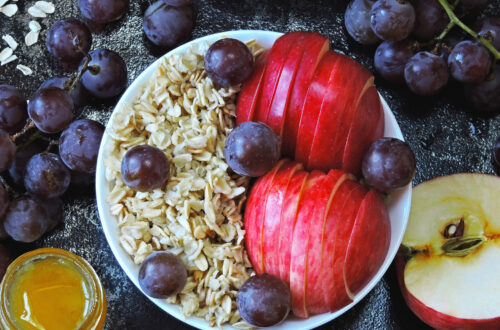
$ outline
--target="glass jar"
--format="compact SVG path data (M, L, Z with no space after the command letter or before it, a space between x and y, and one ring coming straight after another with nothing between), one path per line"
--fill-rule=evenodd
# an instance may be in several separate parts
M44 248L29 252L19 257L9 266L0 286L0 328L7 329L102 329L105 321L107 304L104 290L98 277L91 265L80 257L68 251L54 248Z

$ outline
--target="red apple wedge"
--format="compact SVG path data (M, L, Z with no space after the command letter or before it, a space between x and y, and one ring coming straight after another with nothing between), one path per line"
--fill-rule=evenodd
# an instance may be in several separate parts
M279 276L285 283L290 284L290 272L291 252L294 228L297 217L297 213L298 207L304 195L303 192L310 173L303 171L298 171L292 178L285 193L281 212L279 243Z
M273 169L256 181L251 190L249 198L246 205L244 218L245 238L246 246L248 255L256 273L260 274L264 272L262 252L262 230L265 208L265 203L270 185L276 173L283 164L289 160L282 159L278 162Z
M243 84L239 93L237 102L236 103L236 121L237 125L247 121L251 121L253 116L254 112L261 90L263 77L266 63L267 63L268 52L266 51L257 58L254 70L251 77Z
M350 125L356 112L356 105L359 99L363 94L367 87L373 85L373 77L371 73L360 64L352 59L344 55L339 55L339 70L333 71L328 84L328 91L318 118L317 125L309 134L313 136L313 139L307 161L306 167L309 169L316 169L326 171L333 168L341 168L344 150Z
M266 123L272 101L274 97L285 62L285 58L292 48L292 46L302 38L303 38L302 32L291 32L279 37L275 42L270 51L265 70L262 83L262 88L255 113L252 120L255 121Z
M279 246L277 243L277 239L280 235L280 225L284 196L291 179L296 172L303 169L303 165L301 163L293 162L288 162L282 166L275 176L270 187L266 203L265 217L262 234L262 252L264 263L264 272L280 277L279 266Z
M329 48L329 40L318 33L314 33L314 40L311 36L311 41L307 46L299 65L295 81L294 81L287 111L286 110L283 134L283 148L282 153L289 157L295 157L295 146L298 132L301 113L307 92L317 67L322 58ZM321 38L323 42L316 40Z
M351 124L345 145L342 168L347 171L356 175L361 174L361 165L363 157L370 146L373 142L383 137L384 129L384 113L378 92L374 86L370 86L359 101L354 118Z
M329 94L328 84L332 71L342 70L337 65L337 61L341 55L333 51L328 51L320 62L318 67L309 87L301 113L295 151L295 160L306 164L307 162L313 140L314 133L324 98Z
M353 178L351 175L339 170L331 170L323 181L316 201L316 208L313 216L311 219L311 223L309 231L307 263L307 279L305 291L306 295L306 305L307 311L311 314L318 314L328 312L329 309L323 294L324 287L323 283L321 262L323 258L322 247L325 242L325 230L329 230L332 228L326 228L326 221L329 209L336 193L338 189L345 180Z
M484 174L463 173L436 178L417 185L413 190L409 221L396 262L397 276L404 298L411 310L424 322L437 329L500 329L500 239L500 202L500 177Z
M293 236L291 252L290 269L290 288L292 299L292 309L295 316L303 318L307 318L309 315L306 308L305 298L306 276L308 238L308 234L311 222L311 219L314 214L317 196L322 182L327 175L319 171L314 171L309 175L304 188L303 197L298 207L297 218L293 232Z
M386 257L389 247L391 235L391 227L388 212L385 204L378 192L372 189L366 195L359 208L350 238L347 249L344 266L344 280L347 292L350 298L354 300L355 296L364 288L375 275L380 268Z

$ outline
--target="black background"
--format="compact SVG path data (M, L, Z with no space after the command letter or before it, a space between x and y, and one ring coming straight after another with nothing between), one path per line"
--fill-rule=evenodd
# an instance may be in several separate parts
M388 83L376 76L376 86L389 104L396 117L406 139L415 152L418 163L414 184L441 175L462 172L494 173L491 154L494 142L500 131L500 115L478 115L465 103L461 86L453 82L438 96L427 98L414 96L404 87ZM67 249L85 258L93 265L104 284L108 298L108 315L106 329L185 329L189 327L160 310L137 290L116 262L106 241L98 218L93 186L86 190L73 189L65 195L65 222L35 244L21 245L9 241L5 243L14 255L40 247L58 247ZM266 1L248 0L220 1L216 0L195 0L193 6L197 17L192 39L217 32L241 29L258 29L285 32L298 30L317 31L329 37L332 47L340 50L362 63L374 73L373 56L375 48L358 45L344 32L343 17L346 5L344 1L320 0L270 0ZM43 27L38 44L28 47L23 43L30 19L26 9L35 1L18 1L19 11L12 19L0 14L0 35L10 34L21 44L15 53L20 59L0 68L0 84L11 84L17 86L29 97L45 79L67 73L48 55L45 45L45 34L52 23L64 17L80 17L76 5L68 0L53 0L57 12L43 19L36 19ZM366 298L345 314L320 329L421 329L426 327L409 310L402 299L392 266L383 279ZM119 21L106 26L103 32L94 35L93 49L108 48L117 52L126 60L130 82L161 54L151 48L145 39L142 29L142 16L150 1L132 1L128 13ZM106 124L117 98L104 103L92 101L85 109L82 115ZM486 13L492 15L500 15L500 1L491 1ZM15 68L16 64L25 64L34 70L33 76L25 76ZM0 39L0 50L8 46Z

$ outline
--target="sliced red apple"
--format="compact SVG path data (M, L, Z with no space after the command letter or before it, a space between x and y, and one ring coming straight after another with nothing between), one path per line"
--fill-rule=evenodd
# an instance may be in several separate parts
M280 253L276 238L280 236L280 225L284 196L291 179L296 172L303 169L303 165L301 163L291 162L286 162L276 174L271 185L267 196L265 218L262 234L263 235L262 242L262 252L264 263L264 270L265 272L273 275L280 276L279 267L279 255Z
M323 294L324 286L324 278L322 278L322 261L323 257L322 248L325 243L325 230L329 230L332 228L326 228L326 221L329 209L336 193L338 189L345 180L353 178L352 176L342 171L332 170L325 178L320 186L314 214L311 219L311 223L309 231L307 263L307 279L305 291L306 293L306 305L307 311L311 314L318 314L328 312L329 309Z
M420 319L436 329L500 329L500 323L500 240L500 204L497 199L500 194L500 178L492 175L470 173L453 175L436 178L420 184L413 189L412 203L408 225L396 263L399 283L404 297L409 307Z
M380 268L386 257L389 247L391 235L391 228L390 221L386 205L378 192L372 189L366 195L359 208L347 249L344 266L344 280L347 292L350 298L354 300L355 296L364 288L375 275Z
M248 254L256 273L260 274L264 272L263 258L262 253L262 230L265 213L265 204L271 183L276 173L287 160L283 159L278 162L273 169L256 181L250 192L249 200L247 201L244 218L245 236L245 240Z
M265 71L265 66L267 62L268 52L266 51L257 58L254 70L251 77L243 84L239 93L237 102L236 103L236 121L237 125L247 121L251 121L256 107L257 101L261 92L263 76Z
M300 62L290 97L288 108L285 115L285 120L283 132L283 140L282 153L289 157L295 157L295 149L301 113L307 92L317 67L322 58L329 48L329 40L318 33L314 33L311 37L306 49Z
M318 67L309 87L301 113L295 151L295 160L306 164L308 159L318 118L325 98L330 92L328 83L332 71L337 71L337 61L341 55L333 51L328 51L320 62Z
M294 315L306 319L309 315L306 308L305 297L305 292L307 268L307 260L308 234L311 221L316 205L317 195L323 179L326 175L319 171L314 171L309 175L304 188L303 197L298 207L297 218L293 232L290 266L290 288L292 299L292 308Z
M283 68L285 63L285 59L292 47L302 36L302 32L290 32L278 38L269 52L269 57L267 61L262 83L263 85L253 119L255 121L266 123L268 116L272 100L273 100Z
M351 173L358 175L361 173L361 164L365 153L373 142L383 137L384 125L384 113L378 92L374 86L370 86L359 101L354 118L351 124L345 145L342 168Z
M309 173L304 171L298 171L292 178L285 193L281 213L282 211L280 222L279 249L280 253L279 258L279 271L280 277L285 283L290 284L290 268L291 252L294 228L297 216L298 207L304 195L303 193Z
M372 74L356 61L344 55L339 55L338 65L340 69L333 71L328 84L329 93L326 96L318 118L317 126L309 134L313 135L313 139L307 161L307 168L322 170L326 171L333 168L342 168L342 163L343 153L350 125L356 112L356 104L363 93L367 85L373 85L373 78Z

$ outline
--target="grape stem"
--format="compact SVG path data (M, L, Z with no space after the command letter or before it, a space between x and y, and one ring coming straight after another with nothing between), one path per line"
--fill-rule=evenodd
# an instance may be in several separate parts
M84 52L85 56L85 60L81 68L78 72L76 76L73 80L67 92L70 96L76 86L80 80L83 74L87 69L89 62L90 64L91 58L89 54ZM79 48L83 53L83 51L80 46Z
M445 10L450 19L450 24L454 23L453 24L457 25L470 35L481 42L494 56L496 60L500 60L500 53L492 44L489 40L480 36L466 25L456 16L447 0L438 0L441 5ZM443 33L445 32L447 33L448 27Z

